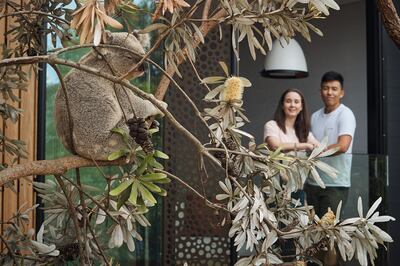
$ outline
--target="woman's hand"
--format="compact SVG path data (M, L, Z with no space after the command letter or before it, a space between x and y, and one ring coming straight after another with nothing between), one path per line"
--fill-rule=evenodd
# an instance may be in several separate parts
M301 150L311 151L317 146L311 143L300 143Z

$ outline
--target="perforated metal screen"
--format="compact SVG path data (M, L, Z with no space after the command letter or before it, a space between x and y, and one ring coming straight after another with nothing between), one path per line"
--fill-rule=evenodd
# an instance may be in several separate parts
M228 236L228 228L219 226L224 214L216 211L206 206L204 201L176 182L172 182L168 188L168 195L164 202L164 215L163 228L164 236L163 259L164 265L182 265L186 262L190 265L208 265L212 266L223 265L230 265L230 240ZM218 181L223 177L223 173L217 173L216 169L208 167L208 177L199 173L199 158L191 144L167 122L164 128L164 149L170 156L166 166L167 170L174 173L199 191L204 192L210 200L215 201L215 196L219 190ZM222 40L219 39L219 33L218 29L210 33L206 39L206 45L202 45L198 53L198 60L196 64L201 77L224 75L217 61L224 61L229 67L231 60L231 33L228 27L224 32ZM207 131L195 114L180 92L174 87L170 87L166 96L166 100L169 104L168 108L187 129L202 141L206 140ZM207 105L201 100L208 91L205 87L200 85L195 73L188 62L180 67L183 78L178 83L202 110Z

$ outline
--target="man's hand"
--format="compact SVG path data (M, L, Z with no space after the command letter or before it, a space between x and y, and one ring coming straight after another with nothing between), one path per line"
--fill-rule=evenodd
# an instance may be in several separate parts
M337 143L329 145L327 148L327 150L332 148L339 147L338 151L335 153L336 155L339 154L346 153L351 144L352 138L350 135L342 135L338 137L338 139Z

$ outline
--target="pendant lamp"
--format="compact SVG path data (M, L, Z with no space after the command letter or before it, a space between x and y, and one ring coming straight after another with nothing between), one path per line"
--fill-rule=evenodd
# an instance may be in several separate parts
M296 40L292 39L291 38L288 44L285 39L281 37L280 42L277 38L273 43L272 48L267 54L265 59L264 68L261 72L261 75L265 77L272 78L292 79L297 78L304 78L308 76L308 72L307 65L304 54L302 49Z

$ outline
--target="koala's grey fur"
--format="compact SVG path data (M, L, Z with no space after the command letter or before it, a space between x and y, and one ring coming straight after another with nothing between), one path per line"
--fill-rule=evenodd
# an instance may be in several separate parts
M113 152L126 147L120 135L110 131L116 127L123 128L128 134L129 130L125 123L124 112L127 120L134 116L146 118L161 113L152 103L137 96L130 90L105 79L74 68L64 78L73 125L73 133L71 138L65 94L60 86L57 92L55 102L55 120L57 133L63 145L70 151L88 159L105 160ZM140 60L128 52L116 49L98 47L81 59L79 63L105 72L112 73L111 69L102 56L103 55L118 76L125 73ZM141 43L133 34L123 33L108 33L105 43L124 47L141 54L145 53ZM141 75L143 71L138 71L128 78L134 78ZM165 102L159 102L166 106Z

